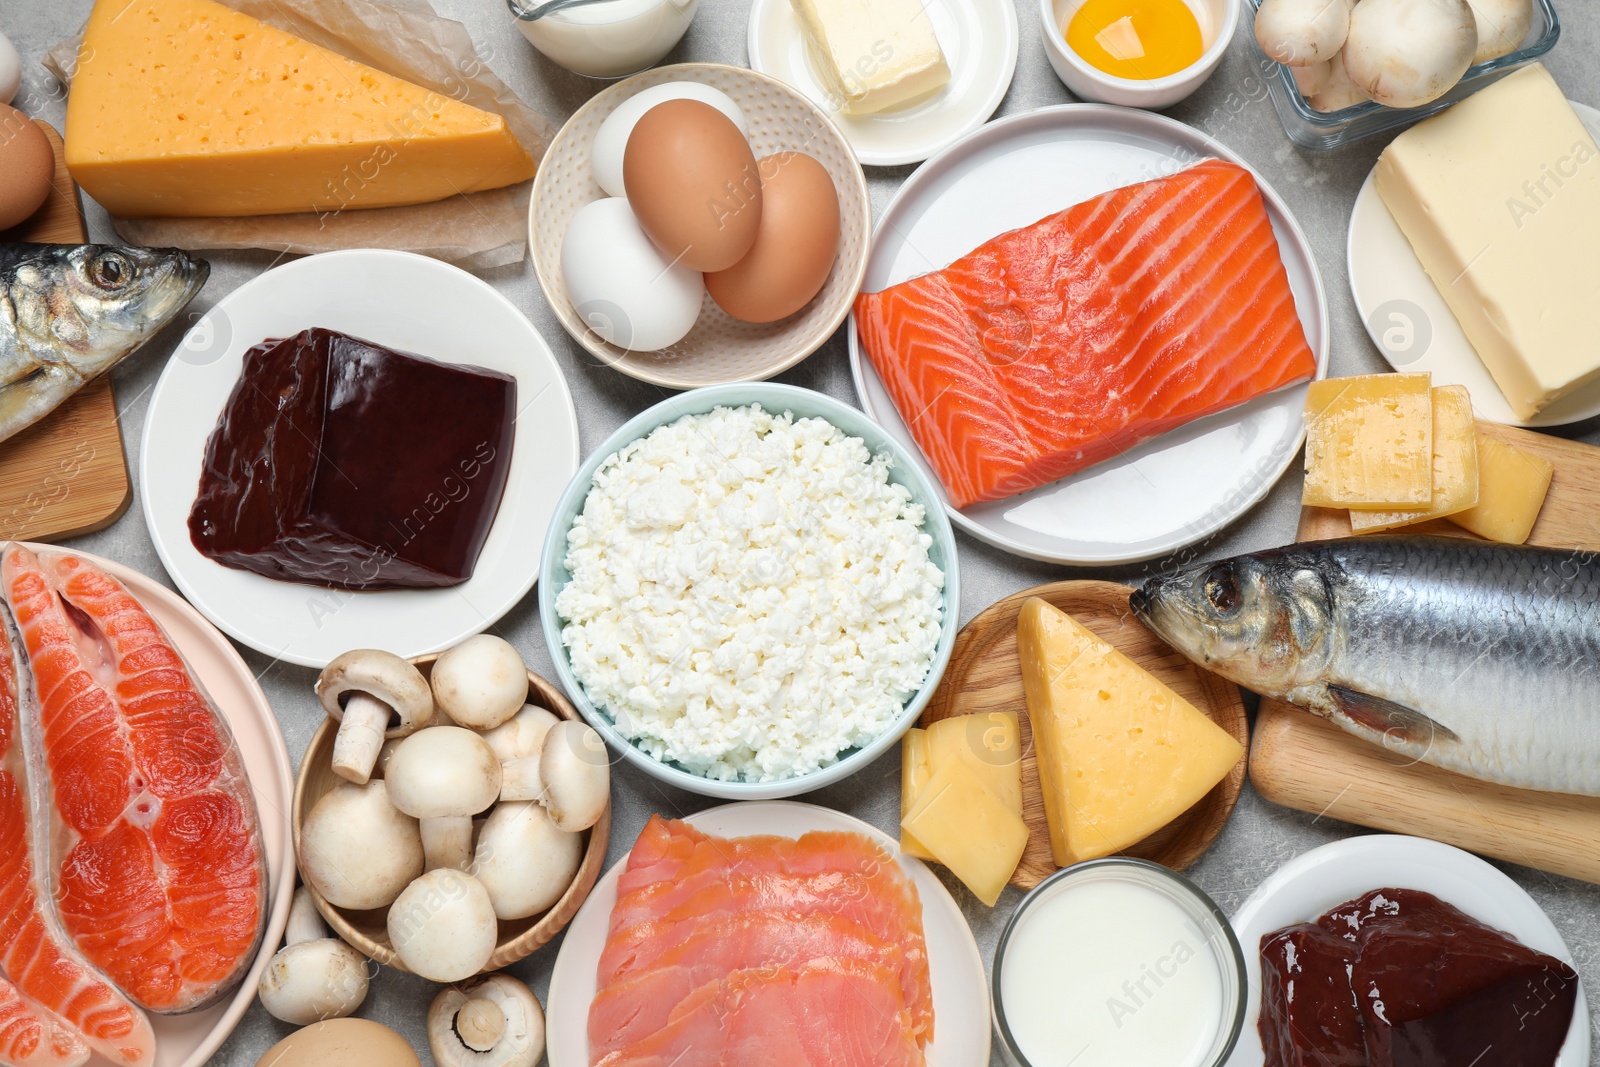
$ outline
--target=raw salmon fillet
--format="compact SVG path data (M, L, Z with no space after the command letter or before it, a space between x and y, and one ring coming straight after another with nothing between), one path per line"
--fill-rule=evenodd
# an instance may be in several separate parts
M39 834L49 833L49 820L30 792L21 728L21 704L32 696L29 676L10 634L9 620L0 620L0 968L24 996L43 1006L77 1032L71 1036L75 1048L82 1048L81 1034L97 1052L116 1063L137 1067L154 1062L155 1037L145 1016L82 959L59 928L33 868L33 844ZM0 1060L6 1060L4 1041L0 1041Z
M11 1067L78 1067L89 1058L89 1050L81 1038L63 1023L24 999L12 983L0 978L0 1062Z
M29 767L47 779L55 820L49 879L62 923L82 953L136 1003L154 1012L177 1013L201 1007L227 992L244 975L261 937L267 898L265 859L258 818L240 755L225 724L154 619L117 580L73 554L33 552L13 544L0 566L5 595L22 636L37 694L37 714L43 759Z
M1114 190L992 240L946 268L856 299L858 337L910 431L958 509L1023 493L1102 462L1183 424L1313 376L1316 371L1260 191L1248 170L1226 161L1205 160L1173 175Z

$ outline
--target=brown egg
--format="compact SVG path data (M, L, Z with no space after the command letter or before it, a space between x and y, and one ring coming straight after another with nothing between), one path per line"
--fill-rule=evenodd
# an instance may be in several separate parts
M378 1023L363 1019L342 1018L311 1024L291 1034L270 1049L258 1062L257 1067L420 1067L419 1058L409 1044L396 1032Z
M680 99L663 102L648 110L635 126L624 149L623 172L626 196L645 233L669 257L696 271L716 271L728 268L744 257L754 243L762 212L761 178L748 142L731 120L710 105L696 100Z
M54 154L49 142L40 128L21 112L5 104L0 104L0 231L23 222L36 211L48 197L55 168Z
M836 189L826 169L812 157L797 152L782 152L762 159L758 164L762 180L762 213L758 233L749 253L729 269L705 275L705 286L717 304L732 317L752 323L767 323L786 317L803 308L825 284L836 258L840 232L840 209Z

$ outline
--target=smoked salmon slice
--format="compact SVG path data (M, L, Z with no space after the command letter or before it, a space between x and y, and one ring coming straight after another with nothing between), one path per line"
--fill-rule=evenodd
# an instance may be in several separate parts
M267 894L265 858L257 814L239 753L225 724L155 620L115 578L70 553L35 553L13 544L0 565L5 597L21 633L36 693L40 759L29 764L46 784L54 822L48 880L63 926L84 956L136 1003L152 1012L175 1013L201 1008L237 984L252 960L264 926Z
M1260 190L1248 170L1224 160L1205 160L1175 174L1111 191L990 241L941 270L856 298L858 338L907 426L957 508L1008 497L1072 475L1186 423L1316 375L1316 360L1305 336Z
M79 1035L41 1009L27 1002L12 983L0 978L0 1062L15 1067L78 1067L89 1058L89 1050Z
M38 1062L79 1062L88 1055L79 1034L102 1055L116 1063L137 1067L154 1062L155 1038L145 1015L92 969L71 947L57 925L34 871L35 840L50 827L30 789L21 729L21 705L32 696L27 672L11 636L9 619L0 620L0 968L23 995L43 1006L74 1029L70 1051ZM34 1039L42 1048L60 1042L46 1034L55 1023L47 1019ZM6 1053L5 1027L0 1027L0 1060L12 1062Z

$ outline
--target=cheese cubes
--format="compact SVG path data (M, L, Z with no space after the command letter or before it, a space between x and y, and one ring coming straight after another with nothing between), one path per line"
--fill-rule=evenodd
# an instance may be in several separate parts
M867 114L888 110L930 93L950 81L950 69L920 0L790 0L810 41L817 65L840 109L849 114Z
M1525 420L1558 398L1600 378L1600 344L1593 327L1600 268L1600 150L1544 66L1533 63L1399 135L1381 155L1375 170L1374 186L1515 413Z
M1243 758L1244 746L1166 685L1066 614L1038 597L1025 602L1018 622L1018 645L1027 704L1055 862L1063 866L1121 851L1170 822L1207 794Z
M1429 507L1433 493L1433 406L1429 374L1383 374L1313 381L1309 386L1305 410L1307 422L1306 473L1303 501L1306 506L1343 507L1360 510L1388 510Z
M1432 501L1426 509L1401 511L1350 511L1352 531L1359 533L1381 531L1454 514L1476 505L1479 495L1478 434L1469 394L1465 386L1441 386L1432 389L1433 452Z
M1479 497L1476 507L1448 516L1450 521L1484 538L1511 544L1521 544L1526 542L1537 519L1552 480L1554 467L1551 461L1481 434L1477 442L1479 466Z

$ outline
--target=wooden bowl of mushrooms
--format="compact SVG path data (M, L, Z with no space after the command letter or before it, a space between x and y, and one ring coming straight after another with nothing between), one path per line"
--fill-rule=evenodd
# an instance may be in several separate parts
M498 637L480 634L445 652L408 660L377 650L354 650L332 661L317 680L316 690L329 717L315 733L300 767L291 808L297 866L318 910L337 935L373 960L439 982L455 982L503 968L531 954L565 927L589 894L605 861L610 821L609 756L602 741L555 686L528 670L513 647Z

